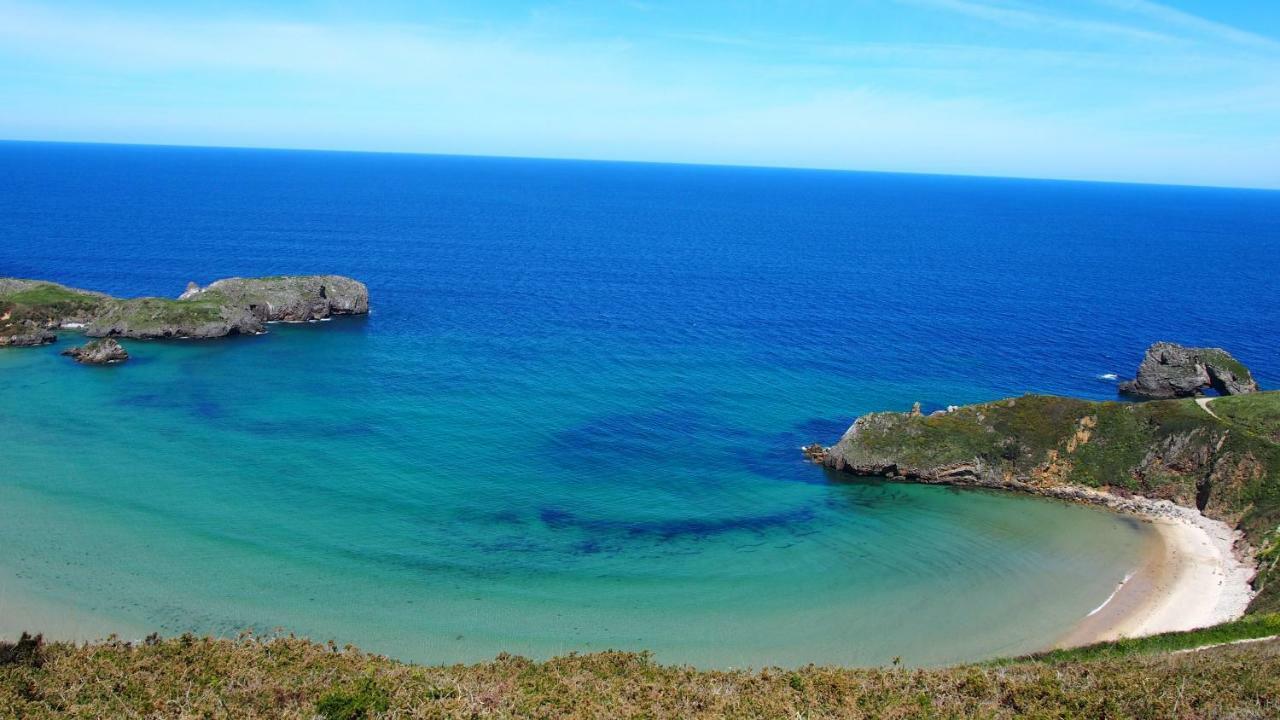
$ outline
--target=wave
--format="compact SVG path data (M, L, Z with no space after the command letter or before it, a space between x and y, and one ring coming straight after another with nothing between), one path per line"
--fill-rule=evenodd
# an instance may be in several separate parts
M1100 611L1110 603L1129 581L1135 573L1129 572L1106 599L1098 606L1089 613L1086 617L1091 617Z

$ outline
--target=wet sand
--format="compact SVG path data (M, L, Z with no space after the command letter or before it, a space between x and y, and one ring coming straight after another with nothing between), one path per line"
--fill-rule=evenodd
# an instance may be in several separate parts
M1233 620L1242 615L1252 597L1251 580L1254 568L1236 556L1237 533L1225 524L1202 516L1197 511L1162 501L1144 501L1149 504L1144 513L1155 531L1156 538L1145 560L1117 589L1114 594L1060 639L1056 647L1069 647L1128 637L1137 637L1198 628Z

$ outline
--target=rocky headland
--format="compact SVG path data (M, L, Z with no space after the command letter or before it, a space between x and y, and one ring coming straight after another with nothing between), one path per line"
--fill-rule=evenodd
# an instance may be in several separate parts
M1198 401L1194 398L1132 402L1099 402L1034 394L935 412L876 412L860 416L833 446L812 445L803 450L808 458L837 472L902 481L1005 489L1109 506L1117 510L1168 519L1193 520L1203 516L1237 531L1243 540L1235 549L1248 561L1258 562L1251 612L1280 610L1280 407L1280 392L1259 392L1247 368L1227 368L1238 386L1251 388L1243 394ZM1181 348L1173 357L1195 357L1210 377L1225 378L1222 365L1210 373L1205 358L1218 362L1215 350ZM1149 359L1178 346L1158 344L1147 353ZM1146 360L1139 376L1151 378Z
M1134 379L1120 384L1119 390L1123 393L1146 399L1165 399L1197 396L1210 389L1221 395L1238 395L1256 392L1260 389L1248 369L1228 352L1220 348L1192 348L1166 342L1154 343L1147 351Z
M152 297L120 298L40 280L0 278L0 346L31 346L54 342L57 328L81 328L86 336L141 339L185 338L202 339L265 333L265 323L323 320L336 315L366 314L369 309L367 288L357 280L335 275L310 275L222 279L203 287L193 283L176 299Z

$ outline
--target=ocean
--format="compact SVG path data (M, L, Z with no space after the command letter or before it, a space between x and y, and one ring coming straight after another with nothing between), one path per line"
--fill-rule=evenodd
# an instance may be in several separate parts
M0 350L0 635L26 629L69 637L292 632L425 663L480 661L503 651L541 658L572 651L650 650L658 660L715 667L807 664L937 664L1042 649L1104 600L1151 546L1144 524L1090 508L1004 494L849 480L802 461L801 445L834 442L859 413L923 404L925 410L1031 392L1109 399L1154 340L1223 346L1251 367L1265 389L1280 385L1280 192L822 171L469 157L0 142L0 276L41 278L120 295L177 295L193 279L303 273L349 274L369 285L372 314L217 341L123 342L134 358L116 368L79 367L56 352L82 339L65 331L54 348Z

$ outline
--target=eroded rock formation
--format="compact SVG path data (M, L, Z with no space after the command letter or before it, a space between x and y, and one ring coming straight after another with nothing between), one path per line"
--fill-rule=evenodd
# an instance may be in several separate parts
M1135 379L1121 383L1119 387L1121 392L1142 398L1159 399L1190 397L1211 389L1222 395L1236 395L1256 392L1260 389L1248 369L1226 351L1219 348L1193 348L1160 341L1148 349L1140 365Z
M87 364L112 364L122 362L130 358L127 352L116 340L109 338L92 340L81 347L75 347L62 351L62 355L70 356L80 363Z

